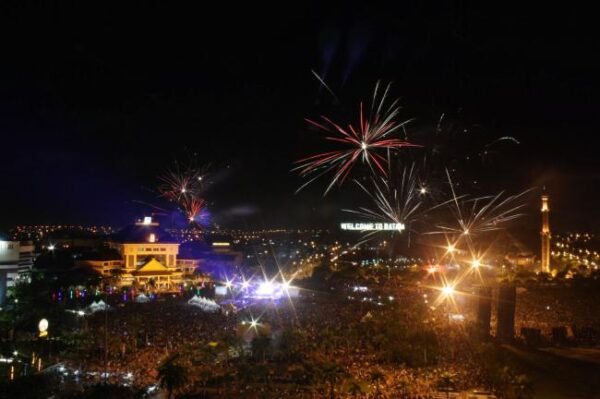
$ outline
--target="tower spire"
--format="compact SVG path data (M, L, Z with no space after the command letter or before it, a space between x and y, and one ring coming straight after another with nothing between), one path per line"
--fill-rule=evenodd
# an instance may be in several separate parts
M544 192L541 197L542 206L541 209L542 217L541 240L541 271L548 273L550 272L550 241L551 235L550 231L549 216L550 209L549 208L549 196L545 192L545 186L544 188Z

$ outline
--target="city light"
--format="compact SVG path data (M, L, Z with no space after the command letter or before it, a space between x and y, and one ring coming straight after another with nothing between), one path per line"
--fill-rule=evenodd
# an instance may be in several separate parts
M474 259L473 261L472 259L471 266L476 269L477 268L479 268L481 264L480 260L476 259Z
M256 290L256 294L260 296L272 296L275 292L275 288L271 281L265 281L261 283L260 284Z
M456 249L455 246L456 245L450 244L449 243L446 249L446 252L449 253L454 253Z
M427 188L425 187L421 187L419 191L421 195L427 194Z
M453 286L449 285L447 285L442 288L442 293L446 296L451 296L453 295L455 291Z
M341 223L340 226L342 230L357 231L402 231L405 229L405 225L402 223Z
M51 244L48 246L48 250L53 251L55 250L55 245Z
M44 318L40 320L38 324L39 335L40 337L44 337L48 335L47 329L48 331L49 324L47 319Z

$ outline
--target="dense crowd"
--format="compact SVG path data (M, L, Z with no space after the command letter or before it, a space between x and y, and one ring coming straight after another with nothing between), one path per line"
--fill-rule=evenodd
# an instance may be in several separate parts
M600 342L600 314L597 310L597 304L600 299L600 292L592 287L582 287L577 289L564 285L547 285L524 287L518 288L517 295L515 321L516 330L518 335L522 327L539 329L544 337L550 339L552 335L552 329L563 327L567 329L569 337L575 340L582 340L594 343Z
M475 348L471 342L466 323L448 321L447 308L442 306L434 310L423 301L425 289L394 287L393 301L353 299L341 288L327 294L306 292L299 298L291 300L283 299L280 303L258 302L238 312L210 314L188 304L185 297L170 297L148 303L128 303L89 317L84 324L86 340L81 349L66 359L71 368L95 372L99 375L107 368L110 381L120 383L127 374L134 386L146 387L156 382L158 366L171 355L179 354L179 362L188 367L190 377L188 389L227 390L227 395L248 397L266 395L270 397L326 395L331 388L338 395L360 392L383 398L427 398L444 388L457 390L490 387ZM258 352L256 343L239 334L239 324L252 321L268 326L271 333L265 348ZM388 298L389 291L370 292L369 297ZM106 364L104 357L105 340L109 349ZM108 325L108 334L104 334L104 325ZM441 388L440 381L447 384Z

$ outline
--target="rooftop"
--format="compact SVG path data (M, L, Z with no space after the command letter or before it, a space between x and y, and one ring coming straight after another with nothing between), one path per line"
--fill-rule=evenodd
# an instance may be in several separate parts
M168 233L160 228L159 224L154 222L145 220L146 221L135 223L124 228L112 237L112 241L123 243L179 243Z

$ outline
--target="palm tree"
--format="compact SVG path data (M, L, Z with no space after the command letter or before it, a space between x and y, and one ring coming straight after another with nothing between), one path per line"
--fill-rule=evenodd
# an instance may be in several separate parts
M512 380L513 390L515 398L520 399L527 399L533 397L533 388L530 379L524 374L520 374L514 376Z
M324 381L329 387L329 395L330 399L335 399L335 385L341 378L345 373L344 371L337 363L328 361L323 361L318 365L319 374Z
M271 341L269 337L260 336L253 339L251 344L252 346L252 353L255 358L262 358L262 361L265 362L267 357L270 355Z
M223 346L225 349L225 361L227 366L229 366L230 356L230 352L231 348L232 348L236 349L239 345L239 340L235 335L229 334L224 334L220 337L219 341Z
M174 362L178 356L177 354L166 359L158 368L158 378L161 388L165 388L168 394L167 399L171 399L173 392L179 390L187 384L188 380L188 372L186 368Z
M202 396L205 397L206 395L206 386L208 382L212 379L214 375L212 369L210 368L204 368L200 371L199 376L199 378L202 385Z
M446 398L449 398L449 393L453 390L454 390L455 385L454 374L448 372L444 372L439 378L437 383L438 389L442 390L442 391L446 392Z
M359 395L363 395L367 394L369 390L367 385L363 382L350 377L344 384L344 391L349 394L355 397Z
M250 383L255 376L254 371L252 365L251 365L244 361L238 363L236 370L236 375L238 382L242 384L242 385L246 385Z

